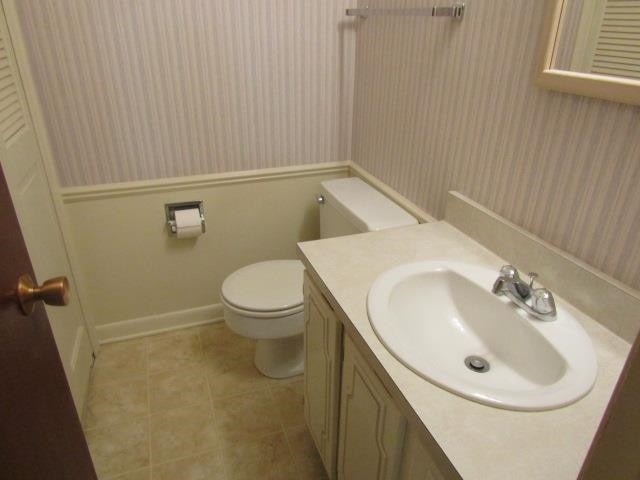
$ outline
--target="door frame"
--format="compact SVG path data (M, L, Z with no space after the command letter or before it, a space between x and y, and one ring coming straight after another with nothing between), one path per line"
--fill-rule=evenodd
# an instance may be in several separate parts
M0 478L42 479L97 479L91 456L71 389L47 313L42 302L38 301L33 306L33 311L27 314L19 307L14 289L19 277L26 274L35 277L31 259L21 229L3 166L0 166L0 215L4 227L0 237L0 244L6 260L0 274L0 375L1 379L0 402L7 413L0 424ZM34 135L31 131L29 142L33 142Z
M76 289L84 324L95 355L99 352L100 346L94 322L90 315L91 308L84 286L84 281L78 261L74 254L74 242L70 234L71 228L62 200L60 180L55 166L53 152L43 112L39 101L39 97L29 59L17 8L17 0L0 0L0 4L4 12L18 68L18 72L23 86L28 109L31 116L36 139L41 154L44 171L53 205L57 223L63 239L64 248Z
M637 441L640 430L640 414L637 407L640 401L640 333L638 333L629 353L607 407L601 419L600 424L582 466L579 476L579 480L597 480L605 474L611 478L630 479L640 471L640 460Z

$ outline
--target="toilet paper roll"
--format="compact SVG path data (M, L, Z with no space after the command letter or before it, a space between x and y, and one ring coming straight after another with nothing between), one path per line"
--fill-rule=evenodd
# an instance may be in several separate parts
M199 209L196 208L192 209L175 210L176 234L177 238L191 238L196 237L202 234L202 222Z

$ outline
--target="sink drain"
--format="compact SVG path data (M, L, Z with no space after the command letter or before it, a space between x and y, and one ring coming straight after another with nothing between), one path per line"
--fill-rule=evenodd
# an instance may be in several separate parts
M464 360L465 365L471 370L478 373L483 373L489 371L490 365L488 361L481 357L477 356L469 356Z

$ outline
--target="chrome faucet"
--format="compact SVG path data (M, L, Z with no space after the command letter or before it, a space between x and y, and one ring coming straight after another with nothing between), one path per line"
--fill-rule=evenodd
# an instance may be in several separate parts
M534 282L538 275L535 272L529 273L530 281L528 284L522 280L516 268L511 265L505 265L500 270L500 275L494 283L492 292L497 295L504 295L521 308L531 315L538 319L545 321L551 321L556 319L556 310L554 297L550 291L544 288L533 288Z

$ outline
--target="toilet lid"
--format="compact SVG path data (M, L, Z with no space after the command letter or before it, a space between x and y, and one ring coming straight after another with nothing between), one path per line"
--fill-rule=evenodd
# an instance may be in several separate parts
M226 278L221 289L221 294L228 303L242 309L254 311L275 311L288 309L303 304L303 278L304 266L299 260L274 260L252 264L237 270Z

